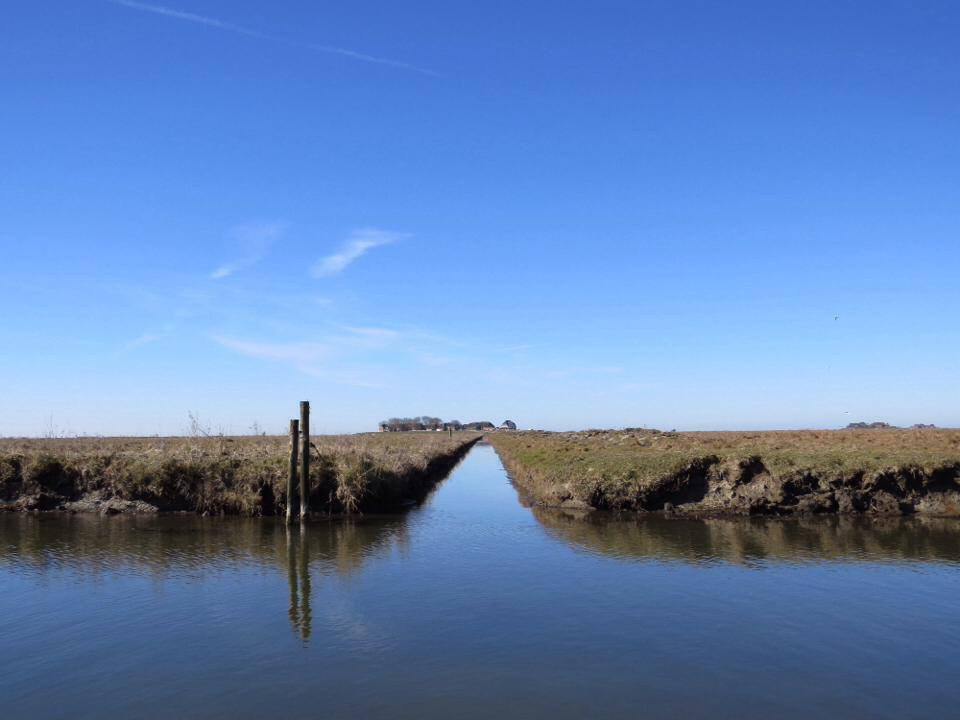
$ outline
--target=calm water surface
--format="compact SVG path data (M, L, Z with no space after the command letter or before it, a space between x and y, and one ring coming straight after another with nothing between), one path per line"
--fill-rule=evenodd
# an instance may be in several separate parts
M270 520L0 516L0 717L66 717L484 717L574 718L599 717L957 717L960 707L960 525L945 521L757 520L715 521L585 518L522 507L492 449L479 445L422 507L403 516L311 525L303 534Z

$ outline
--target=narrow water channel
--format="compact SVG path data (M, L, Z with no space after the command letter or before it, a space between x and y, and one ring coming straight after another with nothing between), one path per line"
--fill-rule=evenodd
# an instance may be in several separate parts
M0 515L0 713L5 718L66 717L618 718L659 717L948 717L960 706L960 527L947 521L751 520L690 521L578 516L523 507L492 448L480 444L422 506L402 516L324 523L290 531L273 520Z

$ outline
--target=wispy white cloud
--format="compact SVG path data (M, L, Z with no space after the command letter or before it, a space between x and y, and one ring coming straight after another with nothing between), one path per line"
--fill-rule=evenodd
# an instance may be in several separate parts
M436 77L441 76L434 71L401 61L371 55L340 47L286 39L210 17L176 9L165 6L139 2L135 0L107 0L112 4L173 19L197 24L258 39L281 43L314 51L346 57L357 61L393 67Z
M444 367L458 362L457 358L449 356L430 353L422 353L418 359L422 364L431 367Z
M354 230L340 250L317 261L311 269L311 274L315 277L327 277L338 274L369 251L374 248L395 242L409 236L408 234L369 228Z
M236 272L241 267L235 261L221 266L215 269L210 275L210 279L221 279L229 276Z
M352 334L360 337L378 341L390 341L398 339L401 335L399 331L387 328L371 327L347 327L344 329Z
M388 386L380 380L353 370L333 369L326 367L303 367L301 371L310 376L341 385L365 389L383 389Z
M575 376L597 376L617 375L624 372L623 368L608 366L601 366L597 367L575 367L553 370L544 374L544 378L557 379L567 378Z
M329 346L323 343L307 342L283 343L254 342L221 336L214 336L214 340L222 346L248 357L260 359L289 362L303 368L329 357L331 350Z
M126 343L124 347L125 350L131 350L156 342L162 338L162 335L155 333L145 332L136 338Z
M626 392L645 391L657 388L661 386L661 384L657 382L629 382L621 385L616 389L622 392Z
M335 384L367 389L384 387L381 379L359 371L349 362L345 362L345 353L349 356L349 349L334 337L325 342L268 342L252 341L222 336L212 336L213 340L223 347L249 358L279 363L291 367L305 375L318 378Z
M148 331L129 341L123 345L123 350L128 352L144 346L152 344L164 339L170 335L174 330L175 326L171 323L166 323L160 330Z
M287 227L286 223L278 223L253 224L238 226L232 230L231 235L238 248L238 258L216 268L210 275L211 279L222 279L232 275L242 269L252 266L261 260L275 241L283 234Z
M263 39L268 37L262 33L216 19L172 8L129 0L108 0L112 4L190 22Z

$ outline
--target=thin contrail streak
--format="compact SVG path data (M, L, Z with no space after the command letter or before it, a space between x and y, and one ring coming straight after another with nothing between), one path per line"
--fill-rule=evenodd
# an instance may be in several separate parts
M290 40L274 36L213 18L164 6L153 5L133 0L107 0L113 4L174 19L193 23L254 38L282 43L292 46L346 57L359 61L404 69L440 78L439 73L404 62L370 55L344 48L313 43Z

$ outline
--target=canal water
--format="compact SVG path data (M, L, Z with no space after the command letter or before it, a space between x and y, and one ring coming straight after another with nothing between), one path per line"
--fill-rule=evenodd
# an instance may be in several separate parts
M960 698L960 526L949 521L757 520L684 521L573 515L523 507L492 448L480 444L422 506L402 516L317 524L290 531L273 520L0 515L0 715L4 718L104 717L577 718L957 717Z

